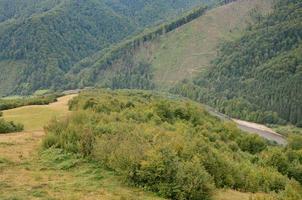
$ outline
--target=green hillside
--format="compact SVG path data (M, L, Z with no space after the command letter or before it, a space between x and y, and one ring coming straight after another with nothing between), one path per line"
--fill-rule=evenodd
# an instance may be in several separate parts
M219 0L191 0L187 1L179 0L164 0L166 1L158 0L149 1L143 0L114 0L116 1L109 0L105 0L105 3L109 6L116 12L120 14L129 18L133 19L134 23L140 26L147 26L155 22L159 23L161 22L165 22L167 18L170 19L173 17L176 17L184 11L191 9L195 6L201 3L206 5L210 5L215 4Z
M12 20L18 18L25 18L30 16L34 14L42 13L51 9L58 5L59 5L65 0L25 0L27 1L21 0L1 0L0 3L0 22L2 22L6 20Z
M135 31L134 27L129 20L117 15L112 11L105 8L103 3L96 1L64 1L64 2L49 10L40 14L36 14L24 19L20 18L13 20L5 21L0 24L0 60L0 68L5 69L9 68L14 69L18 68L20 72L19 76L14 76L14 71L7 74L1 74L1 80L17 78L12 81L13 87L13 92L21 94L37 90L39 88L47 88L52 86L56 88L66 84L64 80L64 74L68 71L70 66L82 58L105 46L118 41ZM0 86L6 86L6 82L1 82ZM105 29L101 27L109 27ZM9 88L9 84L5 89ZM20 67L19 63L23 64Z
M281 123L290 122L299 126L302 125L302 62L301 58L302 54L302 44L301 40L302 30L302 12L301 1L297 0L288 0L284 1L278 1L272 14L264 18L259 18L258 23L250 27L243 35L234 41L226 42L220 48L219 56L214 60L212 68L206 73L195 79L193 84L187 83L176 88L175 91L207 103L234 117L246 119L252 121L270 123Z
M26 94L33 92L38 89L59 88L64 89L67 85L67 81L65 75L73 66L77 62L90 55L122 40L128 36L138 32L146 27L177 15L191 8L195 5L205 2L209 3L212 1L195 0L185 1L161 1L159 0L150 2L142 1L138 3L135 1L124 1L120 3L114 1L98 0L59 0L55 1L43 0L34 0L26 1L12 0L0 0L0 70L8 73L0 75L0 94L3 95L11 93ZM161 12L157 12L158 8L161 8ZM116 7L117 4L123 7Z
M102 168L104 167L123 177L125 183L151 191L162 197L178 200L211 200L219 188L230 189L253 193L260 192L267 194L267 198L255 197L260 200L270 199L279 200L300 200L302 195L301 186L301 144L296 143L302 139L298 136L290 141L288 147L274 146L258 136L243 133L233 124L224 123L209 114L197 103L172 96L168 97L161 94L142 91L121 90L117 91L103 90L95 90L83 92L69 103L69 108L74 112L68 119L60 120L55 120L46 127L47 134L43 141L43 149L62 149L66 152L85 157ZM249 199L254 199L252 194Z
M214 59L217 53L217 47L221 40L231 40L241 33L242 31L252 20L253 15L257 13L266 13L270 11L271 1L264 1L256 0L252 1L240 1L222 6L209 11L206 14L174 31L160 38L156 41L145 45L148 47L140 49L136 57L137 61L142 59L150 62L154 70L154 81L157 86L162 89L166 89L174 85L181 80L194 77L197 74L210 66L210 62Z
M244 0L235 2L212 9L203 14L196 19L164 34L152 36L149 40L142 42L139 46L134 48L130 47L116 57L115 55L118 49L125 48L121 45L117 47L110 56L110 62L107 61L108 54L101 52L83 60L74 68L76 74L81 69L83 69L76 81L80 87L87 84L94 84L114 88L124 88L133 80L140 85L146 84L148 86L152 85L157 88L167 90L179 82L186 78L191 78L210 66L210 62L214 59L217 54L218 44L223 40L232 40L240 35L241 32L259 16L267 14L271 11L272 1L264 1L256 0L252 1ZM140 75L135 72L140 71L147 72L142 76L149 77L140 83L136 77ZM147 70L136 70L140 65L145 66L149 66ZM146 88L141 86L134 85L125 88ZM128 73L135 74L135 77L124 77ZM153 84L145 83L145 80L150 80ZM149 35L148 31L145 35ZM104 65L108 66L105 69Z

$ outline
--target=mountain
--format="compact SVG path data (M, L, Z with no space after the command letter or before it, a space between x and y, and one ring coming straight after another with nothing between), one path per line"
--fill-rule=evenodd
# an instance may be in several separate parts
M80 62L75 73L70 76L72 81L81 87L87 85L96 85L114 88L131 88L168 90L197 100L215 107L220 111L234 117L262 123L279 123L283 124L289 122L297 125L301 124L302 112L301 108L302 80L300 67L301 47L301 15L300 2L291 0L281 2L275 1L242 0L233 2L210 10L187 23L181 25L168 32L150 37L142 42L137 46L131 46L131 40L106 53L100 52ZM161 26L150 31L154 33L160 32ZM151 32L147 32L139 37L146 38Z
M102 50L111 45L121 41L130 35L138 32L146 27L172 17L197 5L204 2L208 3L213 1L196 0L184 1L143 1L124 1L94 0L58 0L54 1L46 0L32 0L28 1L12 0L0 0L0 70L5 73L0 74L0 94L4 95L11 93L25 94L30 93L38 89L49 88L64 88L67 83L65 75L72 67L76 63L87 56Z
M277 1L274 7L274 11L268 17L259 17L257 23L249 27L243 35L233 41L226 42L221 45L219 53L212 66L207 72L202 74L191 83L185 82L174 89L174 92L181 93L216 107L222 112L237 118L241 118L252 121L268 123L284 123L288 122L302 127L302 42L301 38L302 34L302 2L298 0Z
M264 1L257 0L221 1L228 4L207 10L203 7L196 7L191 11L181 15L179 13L193 7L200 2L215 3L215 1L157 1L119 1L99 0L81 1L63 0L54 2L43 0L33 0L19 5L17 1L2 1L0 5L6 11L1 15L0 32L0 71L0 91L1 95L12 93L27 94L39 89L53 88L58 89L98 86L113 88L159 89L178 93L208 104L233 117L267 123L286 123L301 124L301 74L300 66L301 44L300 1L289 0L281 2L272 0ZM153 25L176 15L178 17L155 26ZM163 8L167 12L155 12Z
M211 67L210 62L214 59L217 54L218 46L222 40L232 40L242 33L247 26L251 24L258 15L264 15L271 11L272 1L248 0L241 0L212 9L206 12L199 13L197 8L179 19L197 13L193 19L185 23L175 27L170 31L157 35L156 32L161 33L162 25L133 39L142 38L153 32L156 33L149 40L145 40L133 49L131 45L122 44L112 49L110 53L99 52L90 57L84 59L73 68L71 77L78 76L74 82L80 87L87 85L97 85L115 88L136 88L147 89L154 88L167 90L175 85L184 79L196 76L199 72ZM141 80L137 77L146 77ZM174 24L173 20L170 24Z

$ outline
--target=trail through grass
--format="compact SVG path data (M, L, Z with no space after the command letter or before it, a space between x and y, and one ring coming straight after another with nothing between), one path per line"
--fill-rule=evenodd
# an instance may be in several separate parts
M126 186L120 178L112 172L104 169L95 163L92 163L72 155L66 154L60 150L55 150L41 151L40 147L42 138L44 135L43 126L53 117L65 117L69 114L67 103L75 95L70 95L58 99L58 102L45 106L27 106L20 108L9 110L4 113L6 119L17 121L25 124L26 132L0 135L0 199L20 200L27 199L99 199L155 199L160 199L152 194L142 191L142 190Z

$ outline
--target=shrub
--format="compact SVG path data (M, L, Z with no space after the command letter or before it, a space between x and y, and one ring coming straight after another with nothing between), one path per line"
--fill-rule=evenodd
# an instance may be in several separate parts
M172 199L210 199L212 191L216 188L228 188L251 192L274 192L279 193L284 190L289 180L287 176L289 171L286 162L297 162L294 168L290 168L290 176L299 180L300 175L299 171L302 158L299 151L271 145L256 135L246 135L237 129L234 124L223 123L216 118L211 116L195 104L189 101L180 101L172 100L148 92L110 91L98 91L82 93L74 100L70 104L74 113L66 120L59 121L55 120L45 129L47 134L43 142L45 148L54 147L63 149L68 152L77 153L90 158L113 170L124 178L127 183L155 192L164 197Z
M279 148L272 148L267 151L263 153L262 154L261 156L265 166L270 166L275 168L280 172L283 174L287 174L287 173L289 166L290 163L284 152Z
M284 191L279 195L279 200L301 200L302 198L302 189L300 184L294 181L290 181L286 186Z
M43 148L48 148L52 147L65 149L67 151L75 153L79 153L84 156L88 156L92 154L95 137L92 133L92 131L88 128L83 127L82 125L87 118L89 120L87 113L79 113L68 120L62 121L57 121L55 118L45 129L47 134L46 135L42 142Z
M4 119L0 119L0 134L3 133L19 132L23 130L24 128L24 126L22 124L16 123L10 121L10 122L5 121Z
M238 141L239 146L242 151L246 151L252 154L255 154L260 152L267 148L267 144L264 139L260 138L259 136L254 134L249 134L251 135L245 135L241 137Z
M205 169L202 165L200 159L197 157L192 157L194 158L190 161L186 161L179 164L176 176L176 181L178 185L179 189L179 192L177 192L177 199L181 199L196 200L202 199L206 200L211 199L211 195L214 189L215 188L213 179L211 176Z
M290 136L288 142L288 147L294 150L301 150L302 148L302 136L300 135L294 135L294 134Z

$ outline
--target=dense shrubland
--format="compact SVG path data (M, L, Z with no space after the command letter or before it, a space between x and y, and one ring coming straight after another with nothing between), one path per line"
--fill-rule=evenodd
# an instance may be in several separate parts
M245 119L251 121L266 123L278 123L283 124L287 122L300 126L302 125L302 72L301 63L302 42L301 44L302 26L301 1L297 0L283 0L276 3L273 13L267 17L260 17L256 24L250 26L242 36L234 41L225 42L221 46L217 59L214 60L213 67L206 73L201 75L192 82L186 80L172 91L212 105L220 111L233 117Z
M53 102L57 101L57 97L61 95L59 93L57 94L50 94L39 96L25 97L21 98L9 99L0 99L0 111L6 110L23 106L34 105L46 105ZM0 115L1 117L1 113Z
M120 91L100 90L85 92L71 101L69 106L74 112L67 120L53 120L46 128L47 134L43 141L43 148L59 148L94 160L122 175L129 184L137 186L171 199L210 199L215 188L229 188L249 192L262 192L271 193L276 199L285 200L289 199L298 200L302 197L301 183L302 146L296 141L301 140L301 136L291 139L287 147L275 146L266 141L258 136L242 133L233 123L223 123L218 119L209 115L199 104L186 100L182 100L172 96L168 98L161 95L149 92L124 90Z
M15 123L11 121L8 122L1 118L0 118L0 134L15 132L18 132L23 130L24 126L22 125L23 124ZM0 117L1 117L1 113L0 112Z

